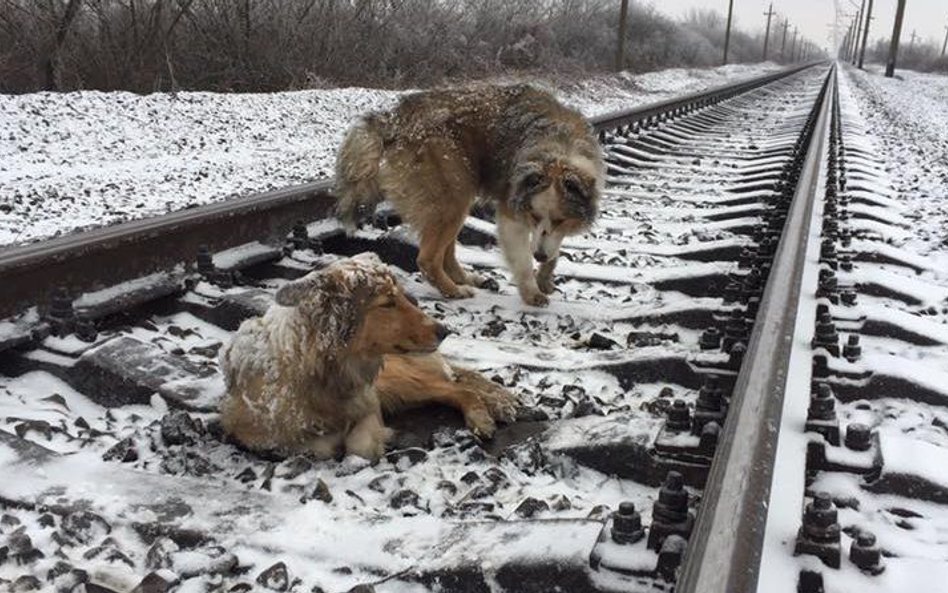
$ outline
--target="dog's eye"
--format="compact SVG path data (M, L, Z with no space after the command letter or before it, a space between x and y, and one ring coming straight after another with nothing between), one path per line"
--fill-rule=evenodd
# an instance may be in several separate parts
M535 188L541 184L543 180L542 174L536 173L531 173L525 177L522 183L525 189L531 189Z
M582 187L576 180L570 179L566 179L563 184L565 190L569 193L574 194L578 196L583 196L584 192Z
M564 221L565 223L565 219L555 218L556 219L551 219L551 224L554 228L560 226Z
M397 304L394 300L390 300L385 302L380 305L379 306L383 308L394 308L398 305Z

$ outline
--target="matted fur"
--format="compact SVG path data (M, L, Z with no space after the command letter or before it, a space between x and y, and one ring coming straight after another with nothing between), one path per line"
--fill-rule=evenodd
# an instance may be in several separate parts
M367 115L349 130L339 150L336 165L336 187L339 217L350 227L384 199L390 200L400 215L418 232L420 241L418 265L431 283L448 297L469 297L482 279L462 269L455 257L455 240L472 205L478 198L492 202L497 209L498 239L525 303L543 305L554 288L552 276L563 237L580 232L594 222L604 181L604 167L601 151L592 129L579 113L563 106L548 93L526 85L511 86L485 86L424 92L405 96L393 111ZM534 273L533 258L542 263Z
M408 300L385 265L373 254L360 254L285 285L277 292L275 304L261 317L245 321L222 351L220 359L228 392L221 405L222 424L228 433L249 448L287 453L305 452L328 458L344 450L373 460L381 455L390 432L384 425L381 410L394 411L407 406L439 403L454 406L464 413L469 426L482 437L492 435L496 420L510 420L516 403L509 393L474 373L449 367L435 350L447 332Z

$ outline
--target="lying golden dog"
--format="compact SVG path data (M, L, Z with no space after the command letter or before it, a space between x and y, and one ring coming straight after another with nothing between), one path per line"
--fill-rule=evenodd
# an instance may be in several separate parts
M325 459L343 451L373 460L382 455L391 432L384 424L381 412L438 402L461 410L470 429L479 436L492 437L496 420L509 421L515 413L515 400L509 392L478 374L449 365L435 350L448 333L445 327L428 317L403 291L387 267L373 254L363 254L333 264L279 288L275 303L263 316L245 321L221 354L221 364L228 392L221 406L222 424L228 433L250 449L312 454Z

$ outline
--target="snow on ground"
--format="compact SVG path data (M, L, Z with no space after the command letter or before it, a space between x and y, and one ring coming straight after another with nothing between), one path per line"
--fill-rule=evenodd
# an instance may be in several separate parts
M457 332L442 344L443 353L514 390L522 404L519 426L490 453L465 430L446 424L428 435L403 417L389 456L372 467L358 461L273 460L243 451L223 439L214 413L170 410L162 395L149 396L151 405L104 407L103 387L62 383L56 373L78 383L95 371L75 370L77 348L103 349L106 344L141 344L154 362L177 361L193 369L211 369L228 332L210 317L228 296L236 303L269 298L285 280L277 270L309 270L337 256L298 250L284 257L271 278L248 277L248 285L224 288L198 282L181 300L189 306L130 322L130 327L101 327L99 346L84 345L76 338L48 338L29 357L29 372L0 380L0 475L16 475L16 480L0 480L0 500L81 501L90 514L58 518L23 506L0 514L0 542L17 542L0 575L19 586L49 582L67 591L68 567L82 568L94 582L129 592L147 570L166 570L182 581L176 590L262 590L271 567L285 565L284 591L339 591L408 571L427 573L472 565L489 575L490 590L518 590L493 583L503 567L542 558L546 566L584 569L605 515L623 501L632 501L649 525L657 490L610 469L585 466L571 450L604 451L596 457L623 463L656 440L671 400L696 405L697 389L676 384L671 371L644 372L651 359L656 370L697 353L700 328L670 319L711 316L721 306L718 297L694 298L656 280L692 277L709 291L738 264L695 261L681 253L712 244L744 245L746 238L713 215L734 214L728 203L749 175L740 158L752 132L749 125L710 148L695 140L695 155L714 155L718 166L698 170L690 163L632 170L632 159L620 160L625 143L613 143L610 188L603 197L604 224L564 244L556 298L544 309L523 306L495 247L462 246L458 258L498 282L497 294L481 290L475 299L445 301L416 273L394 270L425 310ZM818 86L816 72L802 76L787 98L759 92L747 104L707 111L775 133L774 145L789 148ZM56 453L17 466L8 454L13 433ZM657 556L642 545L631 554L622 551L623 566L633 557L650 570ZM359 230L355 237L384 249L382 230L371 227ZM481 589L473 579L434 585L423 590ZM385 583L378 593L409 593L406 585ZM247 248L214 256L222 266ZM111 359L117 366L140 369L138 360ZM177 544L178 527L190 530L190 541ZM493 224L473 222L482 233L495 234ZM707 352L701 359L722 361L724 354ZM551 422L554 428L540 436L541 422ZM156 524L175 526L166 538ZM680 444L693 436L665 436ZM743 217L724 221L743 226L747 219ZM195 531L210 536L196 544ZM160 538L141 537L137 528Z
M898 287L885 295L860 294L856 310L874 317L891 319L894 326L916 328L935 337L930 345L909 345L897 338L868 335L863 337L861 365L876 372L906 379L906 384L944 386L948 352L940 335L948 325L948 114L948 77L901 71L898 79L885 79L877 68L865 73L845 66L840 71L840 101L847 170L847 195L886 205L860 209L860 213L877 217L875 226L853 226L863 239L853 244L854 251L886 253L894 256L890 262L858 261L855 272L848 277L858 285ZM857 591L943 591L948 572L943 534L948 516L938 498L925 489L942 492L948 482L944 460L948 444L944 405L931 405L914 400L911 394L879 386L869 397L838 406L841 427L860 422L878 433L882 464L880 478L869 480L842 472L821 472L808 487L811 492L826 491L837 501L849 501L838 509L845 551L856 532L873 532L884 555L885 572L877 577L863 574L845 561L840 571L824 571L826 593ZM911 475L914 485L906 488L899 480ZM818 568L819 560L807 559L811 568ZM856 214L857 201L849 209ZM890 215L878 216L888 208Z
M897 200L904 205L906 218L926 224L913 224L910 237L902 247L926 257L935 269L948 270L948 157L948 77L900 70L898 78L885 78L880 71L861 72L854 69L846 69L844 79L863 118L866 131L877 142L880 158L890 173Z
M227 94L196 92L142 95L120 92L39 93L23 95L0 95L0 246L37 240L76 230L106 225L310 181L330 176L336 148L348 124L363 112L392 106L400 92L355 88L260 94ZM554 86L564 100L590 116L644 104L762 74L779 68L775 63L733 65L710 69L674 69L638 75L601 76Z

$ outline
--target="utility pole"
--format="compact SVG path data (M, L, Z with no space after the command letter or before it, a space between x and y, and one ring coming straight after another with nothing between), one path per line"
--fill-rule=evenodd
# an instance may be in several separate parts
M890 44L890 49L886 67L885 76L890 78L894 77L901 32L904 16L906 0L898 0L898 4L897 9L893 32Z
M845 48L847 47L848 43L848 28L847 31L844 35L843 39L838 49L838 58L841 59L845 52Z
M853 55L853 50L856 46L856 17L854 16L852 21L849 24L849 44L846 48L846 54L842 58L848 62L850 57Z
M948 49L948 26L945 27L946 31L946 35L945 40L943 44L943 48L941 54L942 57L944 57L946 53L946 49Z
M917 36L915 29L914 31L913 29L910 44L910 48L914 48L915 43Z
M796 25L794 29L794 34L792 40L790 56L791 54L791 61L795 61L794 56L795 58L796 41L798 34L798 28Z
M615 69L620 72L624 67L624 49L627 24L628 0L622 0L621 3L617 50L615 61Z
M844 59L847 53L851 36L851 24L849 28L848 28L838 52L838 57L840 60Z
M726 65L728 62L728 54L732 21L733 9L733 0L729 0L729 7L727 20L723 63Z
M869 0L868 5L863 33L863 38L858 63L858 68L863 69L864 58L868 37L870 25L872 18L873 0Z
M768 12L764 13L767 18L767 22L764 45L763 52L763 61L767 60L768 47L769 43L769 38L771 26L771 19L774 14L773 7L773 3L771 2Z
M856 65L859 50L860 40L859 32L862 30L862 20L864 16L865 8L865 0L862 0L859 12L858 11L857 25L854 32L854 36L855 42L853 51L851 57L851 63Z
M783 28L783 37L781 51L781 58L785 59L786 54L785 49L786 51L787 32L789 27L789 21L788 17L785 17L785 22Z

